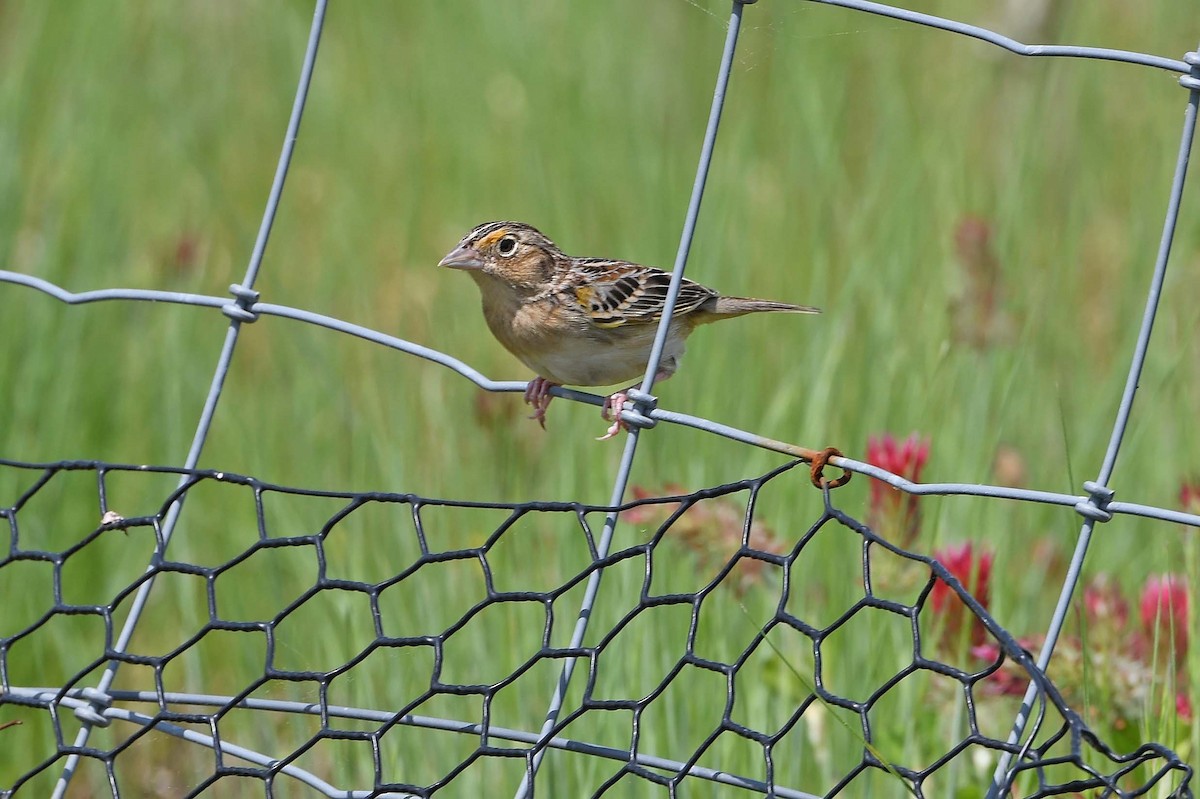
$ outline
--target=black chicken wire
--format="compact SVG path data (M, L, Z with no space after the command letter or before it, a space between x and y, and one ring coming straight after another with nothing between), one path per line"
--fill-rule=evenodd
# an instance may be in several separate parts
M245 279L231 288L235 298L112 288L76 294L31 275L0 271L0 281L32 287L70 304L112 300L167 302L220 309L231 321L200 422L183 468L80 462L36 464L0 459L0 478L20 488L0 502L10 533L0 579L43 580L38 611L6 614L0 636L0 706L50 724L43 757L0 795L65 795L77 773L92 773L115 797L176 790L144 767L148 761L194 772L186 796L242 782L268 796L292 795L299 783L330 797L429 796L454 787L456 778L482 770L490 792L553 795L560 760L583 764L594 796L635 783L678 796L704 780L770 796L893 795L941 796L972 785L990 796L1191 796L1192 768L1166 747L1148 742L1122 754L1095 736L1046 675L1095 526L1121 513L1200 526L1200 516L1114 499L1109 483L1129 418L1163 285L1200 99L1200 57L1190 52L1182 60L1101 48L1027 45L975 26L861 0L812 0L973 36L1021 55L1117 60L1176 73L1189 94L1177 167L1140 333L1104 464L1080 495L972 484L919 484L832 451L818 452L659 407L651 393L666 331L661 325L642 388L620 414L631 427L609 507L561 503L490 504L385 493L334 492L281 487L249 477L196 468L241 328L269 314L355 335L449 367L488 391L523 392L525 383L493 381L446 354L310 311L260 302L254 285L290 163L325 16L326 0L318 0L299 86L274 183ZM896 547L835 506L837 484L821 477L823 464L881 479L910 494L975 495L1064 506L1083 516L1082 531L1039 653L1028 653L938 561ZM623 502L640 433L662 422L685 425L798 458L757 478L677 496ZM691 591L664 585L654 560L679 557L688 512L737 500L741 531ZM377 507L403 511L406 522L387 522L400 553L375 580L339 576L332 543ZM499 581L501 560L537 557L540 545L523 528L543 518L583 554L566 580L536 588ZM669 319L694 232L745 3L734 0L717 85L664 319ZM249 495L250 516L228 515L244 546L236 552L167 558L186 500L189 518L226 521L229 490ZM828 548L850 545L854 562L851 600L832 618L811 619L801 602L806 570L825 569ZM625 642L646 614L678 612L683 639L654 647L672 658L659 681L636 691L622 665L645 654ZM239 657L261 665L253 677L209 696L172 690L180 665L218 638L235 674ZM754 513L761 494L822 490L823 507L814 520L789 519L789 532L764 546ZM870 684L850 684L837 644L867 617L890 632ZM270 612L238 606L238 581L265 579L276 557L311 566L311 583L280 592ZM144 553L148 565L113 596L87 597L76 570L115 569L102 555L113 540ZM429 684L415 695L337 701L361 674L383 668ZM655 750L654 719L666 707L694 722L694 747L679 760ZM458 606L419 609L394 598L433 574L463 588ZM447 512L501 516L468 525L484 538L473 546L440 547L431 518ZM494 615L512 653L460 651L455 634ZM910 755L895 724L938 724L951 707L942 752ZM109 502L112 482L166 481L152 506L139 515ZM358 654L313 668L291 663L321 658L320 640L332 630L362 644ZM767 724L745 718L744 686L765 681L777 689ZM67 637L62 663L30 664L20 654L36 637ZM150 603L153 584L162 581L187 582L194 605L163 607ZM65 524L59 517L62 495L95 494L95 518ZM139 630L157 623L177 629L178 644L166 651L140 652ZM835 731L856 741L854 758L833 764L821 761L819 741ZM961 632L992 644L996 659L983 668L950 643ZM723 635L748 631L743 645L715 656L705 628L721 618ZM637 596L605 594L599 578L636 568ZM326 511L291 530L276 505L322 503ZM949 590L961 605L959 616L930 613L932 594ZM750 579L774 606L758 616L740 587ZM321 777L358 762L354 787L334 786ZM634 545L612 548L617 521L641 530ZM528 683L555 686L548 706L523 695ZM600 396L554 388L556 396L599 405ZM1019 698L996 688L1001 680L1029 685ZM46 687L27 684L31 674L59 677Z
M191 757L193 769L211 763L211 772L188 787L190 797L234 776L260 779L268 797L283 779L297 779L329 797L432 796L479 760L496 759L500 792L532 772L535 751L579 752L600 760L593 796L627 779L647 780L675 791L686 777L791 799L873 789L902 795L888 780L903 780L917 796L943 796L947 785L930 786L934 775L984 749L1016 758L1010 779L1023 796L1052 796L1099 788L1114 796L1133 796L1166 780L1186 796L1190 770L1172 751L1152 743L1119 755L1093 734L1019 645L937 560L903 551L836 507L828 487L817 519L794 521L782 547L755 535L761 493L813 491L797 460L759 477L679 496L644 499L613 509L569 503L502 504L451 502L403 494L312 491L271 485L249 477L216 472L94 463L29 464L5 461L0 472L20 493L4 504L12 541L5 569L44 563L44 607L0 643L6 702L50 712L55 733L44 742L45 755L9 792L60 768L63 754L77 754L103 768L115 795L140 795L146 783L120 768L152 731L220 750L212 761ZM323 670L289 669L287 652L306 632L288 626L305 605L349 591L374 622L360 652ZM188 621L177 619L179 645L154 655L150 638L118 651L113 634L142 585L183 576L195 578ZM589 674L579 697L546 735L506 726L499 696L524 679L545 684L544 667L574 659ZM741 510L739 539L698 573L696 591L672 591L654 564L678 560L687 513L733 499ZM221 648L261 650L262 674L228 695L206 696L175 690L173 668L190 650L219 633L236 634ZM516 650L486 683L451 680L454 634L506 606L526 606L526 628L505 639ZM643 686L641 696L601 674L631 656L622 639L643 615L677 607L688 620L680 640L655 642L667 652L661 681ZM247 520L244 547L235 556L170 560L163 528L171 504L189 497L189 515ZM116 547L151 550L150 566L103 605L71 602L69 569L114 537ZM93 620L87 646L71 646L63 684L36 688L10 684L25 639L48 634L62 614ZM848 686L841 676L839 636L854 635L854 624L879 613L892 618L911 647L891 653L885 680ZM928 764L879 757L897 746L896 731L910 724L889 700L907 682L930 707L915 711L918 724L956 707L962 715L955 738ZM541 590L507 589L509 566L533 559L544 542L521 528L531 517L546 517L559 547L574 541L588 566ZM390 740L401 727L466 736L473 750L439 759L444 773L421 784L401 777ZM563 645L577 591L592 575L624 569L642 583L633 597L606 596L618 609L597 621L587 645ZM962 666L929 604L938 581L954 592L997 647L994 663ZM840 711L848 726L823 733L862 741L855 759L831 785L784 784L812 762L820 734L803 720ZM96 527L57 551L35 548L60 497L87 486L95 493ZM340 684L381 654L388 669L421 661L426 671L406 674L370 708L339 705ZM332 786L296 761L331 742L356 743L370 787ZM697 703L698 746L683 760L670 760L646 746L650 716L676 714ZM745 645L722 645L702 631L720 606L741 606L740 580L753 580L769 615L742 623ZM1000 669L1015 669L1041 689L1035 722L1018 744L1004 741L1019 698L1003 699L992 683ZM282 592L271 610L237 608L237 589L301 558L315 577ZM462 608L410 617L412 609L388 594L417 579L454 582L465 595ZM806 610L806 584L818 562L831 573L858 575L844 609L819 620ZM237 742L262 721L235 717L239 708L267 714L308 714L315 724L276 728L295 748L260 753ZM502 518L475 547L443 549L436 519L445 510ZM369 535L388 573L376 582L344 579L337 554L357 534ZM181 477L182 484L146 515L122 517L110 505L112 495L151 495L163 476ZM787 683L771 725L738 702L749 684ZM624 730L620 745L603 745L565 735L594 717L621 713ZM635 543L601 556L596 529L616 509L638 532ZM717 741L729 735L754 748L758 778L705 766L737 749ZM326 511L287 535L273 532L289 503L316 499ZM418 711L440 697L474 698L483 712L468 718L431 717ZM99 669L140 666L139 690L89 689ZM82 721L96 725L89 745L69 746ZM308 702L265 697L287 692L312 695ZM347 529L361 515L372 515L355 533ZM391 553L378 539L401 542ZM517 552L500 553L516 537Z

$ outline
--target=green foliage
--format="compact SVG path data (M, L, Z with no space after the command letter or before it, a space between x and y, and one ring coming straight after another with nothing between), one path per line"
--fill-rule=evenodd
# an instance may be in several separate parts
M677 376L656 390L663 405L806 446L862 453L869 433L921 431L933 439L926 479L992 482L998 449L1020 453L1028 486L1073 492L1099 468L1124 379L1158 242L1186 95L1170 74L1099 62L1017 59L978 42L816 4L767 0L745 8L745 26L688 274L723 291L822 306L820 318L752 317L699 331ZM266 301L312 309L441 350L498 379L530 377L486 332L471 281L434 265L474 223L507 217L537 224L569 252L671 265L725 33L722 1L498 2L332 4L291 173L257 286ZM308 2L96 4L0 3L0 268L41 276L75 291L116 286L221 294L244 274L287 120L312 10ZM202 464L283 484L492 501L607 500L621 445L593 441L605 428L593 407L555 402L543 433L513 395L486 396L447 369L333 333L267 317L244 327ZM228 324L216 311L145 304L64 305L26 289L0 284L4 338L0 346L0 457L181 464ZM1124 500L1172 506L1181 477L1200 469L1200 371L1196 189L1189 188L1156 334L1113 485ZM971 499L925 500L918 552L967 538L996 548L992 610L1014 633L1042 632L1080 522L1070 511ZM1177 57L1195 45L1194 11L1186 4L1065 4L1037 35L1045 41L1139 49ZM693 489L754 476L782 462L778 456L688 430L661 426L643 436L633 482ZM328 668L356 656L373 637L366 595L331 590L280 624L276 668ZM341 701L479 720L479 700L429 695L427 651L379 649L333 685ZM560 585L590 563L582 528L570 514L523 519L492 556L501 590ZM375 506L353 514L326 542L332 577L381 581L416 558L412 517ZM230 618L268 618L313 585L316 555L310 545L260 550L216 581ZM385 632L451 627L484 589L479 564L453 560L379 595ZM670 690L646 721L645 753L685 759L721 715L725 689L715 674L688 666ZM251 493L224 485L186 510L170 555L215 564L249 551L256 537ZM1178 529L1123 517L1101 528L1085 569L1114 572L1131 591L1148 572L1178 569L1185 549ZM604 678L651 690L676 661L689 614L675 605L639 614L615 643ZM491 607L448 639L458 669L481 670L471 651L511 671L539 640L546 610L530 603ZM163 675L175 690L235 692L263 673L264 641L222 634L171 660ZM925 764L963 734L953 698L935 723L909 728L941 690L909 679L890 702L879 745L906 763ZM106 602L137 576L154 542L147 528L88 547L65 566L67 602ZM102 650L91 620L62 619L8 654L15 682L51 684L86 667ZM911 641L869 613L835 642L839 679L858 690L893 675ZM205 624L203 580L175 573L154 589L155 624L138 629L137 651L165 655ZM466 736L398 730L384 747L385 779L432 780L475 750ZM778 755L780 782L827 791L862 750L843 725L812 723L785 739L794 753L825 735L812 770ZM796 602L816 617L837 616L862 577L853 548L823 538ZM147 795L173 764L172 786L211 772L211 756L150 734L121 756L118 776ZM963 329L953 309L980 300L972 266L956 253L955 234L973 217L988 228L1002 319L995 330ZM83 481L54 486L30 535L62 549L94 528L95 488ZM790 546L819 515L820 501L796 471L763 491L757 518ZM702 642L723 651L716 628L741 642L753 633L739 600L765 619L779 595L773 573L704 607ZM543 662L501 692L493 723L536 730L558 668ZM5 628L28 625L51 591L50 568L27 562L0 572ZM0 788L54 749L45 714L19 711L23 726L5 729ZM317 722L229 716L232 739L280 755L307 741ZM426 521L435 551L482 544L504 518L431 507ZM745 687L744 724L808 695L772 657L758 657L764 678ZM340 785L371 780L371 757L359 747L332 742L297 761ZM642 560L618 563L603 585L596 630L616 624L642 591ZM547 762L548 795L582 795L611 776L612 765L567 755ZM697 591L723 566L664 540L655 577ZM463 770L446 795L479 795L480 785L514 791L520 762L486 760ZM267 510L271 535L311 535L337 508L282 503ZM762 777L761 751L723 734L701 764ZM631 717L616 711L565 734L627 748ZM154 512L167 484L146 478L109 503L126 516ZM920 9L992 24L995 2L929 0ZM1200 742L1155 705L1146 723L1164 744L1200 750ZM255 695L316 700L312 684L269 681ZM574 588L555 602L555 635L565 637L582 591ZM864 479L838 491L840 505L860 516L868 495ZM645 543L655 530L630 524L617 528L617 549ZM951 792L991 771L967 764L943 783ZM780 655L811 675L811 652L793 640ZM117 687L153 685L149 669L128 666ZM24 487L0 476L0 506ZM79 776L102 793L105 775L94 767ZM97 746L124 740L114 729L97 732ZM626 777L620 795L653 793Z

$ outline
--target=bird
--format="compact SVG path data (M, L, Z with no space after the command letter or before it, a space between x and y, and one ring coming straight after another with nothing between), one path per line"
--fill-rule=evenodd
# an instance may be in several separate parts
M531 225L515 221L491 221L476 226L439 262L439 266L468 272L480 289L484 319L495 338L537 376L529 382L523 398L544 430L553 386L608 386L631 380L644 374L658 326L663 315L672 275L664 270L627 261L566 255L551 239ZM685 277L680 287L655 380L662 381L674 374L684 353L686 339L698 325L758 312L819 313L819 308L760 299L725 296ZM601 416L612 424L599 440L611 439L627 426L618 416L627 399L626 389L610 395L602 405Z

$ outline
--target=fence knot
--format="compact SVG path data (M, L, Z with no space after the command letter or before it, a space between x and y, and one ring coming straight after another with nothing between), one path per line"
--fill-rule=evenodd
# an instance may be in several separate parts
M633 403L633 409L624 409L619 412L620 419L631 426L641 429L653 428L657 425L657 421L648 415L657 408L657 397L644 392L639 388L631 388L625 392L627 399Z
M1106 508L1115 495L1115 490L1091 481L1087 481L1082 485L1089 495L1087 500L1076 504L1074 507L1076 511L1085 517L1098 522L1107 522L1112 519L1112 515Z
M78 719L93 726L108 727L112 721L101 712L111 706L112 700L110 695L95 688L87 687L80 692L81 696L88 701L89 705L76 708L73 712Z
M828 447L823 450L817 452L812 459L810 466L810 478L813 485L819 490L839 488L849 482L853 475L848 469L842 468L843 474L832 481L825 478L822 471L828 463L830 458L843 456L842 452L834 447Z
M232 319L242 322L255 322L258 318L258 314L251 311L251 307L260 299L260 292L242 286L238 284L231 284L230 291L236 300L232 303L222 306L222 312Z
M1179 78L1179 84L1190 91L1200 91L1200 53L1194 52L1189 52L1184 55L1183 59L1191 68L1191 74L1183 75Z

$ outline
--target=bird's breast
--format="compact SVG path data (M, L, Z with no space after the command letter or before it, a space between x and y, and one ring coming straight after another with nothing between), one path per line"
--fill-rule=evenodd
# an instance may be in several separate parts
M484 315L490 330L505 348L541 377L560 384L583 386L605 386L635 380L643 375L657 328L657 324L631 323L611 328L601 328L592 324L581 310L567 307L551 298L534 302L507 301L502 297L484 296ZM692 326L681 320L672 323L662 358L662 369L670 374L684 351L684 341Z

